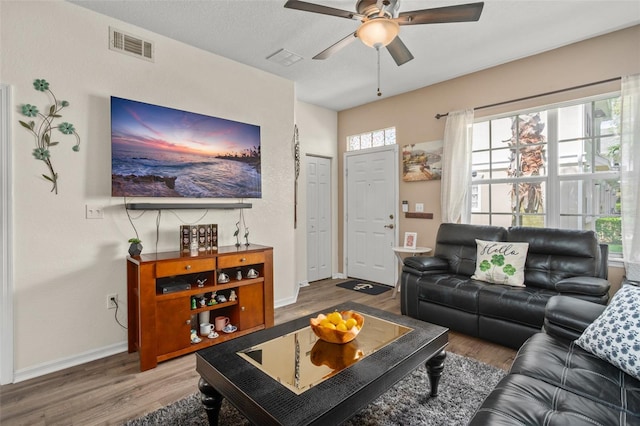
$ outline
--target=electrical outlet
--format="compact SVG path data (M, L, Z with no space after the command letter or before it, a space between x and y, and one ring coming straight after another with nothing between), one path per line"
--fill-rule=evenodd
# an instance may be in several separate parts
M86 205L86 219L103 219L104 215L103 210L101 207L90 205Z
M424 212L424 203L416 203L415 207L415 211L418 212Z
M116 309L117 307L118 300L118 296L115 292L114 294L111 294L107 295L107 309Z

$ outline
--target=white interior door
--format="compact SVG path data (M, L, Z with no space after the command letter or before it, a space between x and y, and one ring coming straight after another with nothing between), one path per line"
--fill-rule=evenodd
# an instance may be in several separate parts
M346 208L345 225L346 249L345 269L348 277L359 278L393 286L396 270L396 261L392 248L397 238L397 230L396 223L398 200L397 190L398 186L398 154L397 145L381 148L345 153L345 204Z
M306 156L307 183L307 278L309 282L332 277L331 258L331 160L323 157Z

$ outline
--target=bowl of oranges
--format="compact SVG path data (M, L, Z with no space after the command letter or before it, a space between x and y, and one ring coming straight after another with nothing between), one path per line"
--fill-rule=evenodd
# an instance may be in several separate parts
M314 333L323 341L331 343L343 344L354 340L360 331L364 323L364 317L356 312L350 311L343 311L341 312L335 311L327 314L320 314L316 317L310 319L310 326Z

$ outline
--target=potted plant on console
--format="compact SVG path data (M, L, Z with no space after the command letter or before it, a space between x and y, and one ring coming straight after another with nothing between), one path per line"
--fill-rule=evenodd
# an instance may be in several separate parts
M127 241L132 244L130 244L128 251L131 256L139 256L141 253L143 247L139 238L132 238Z

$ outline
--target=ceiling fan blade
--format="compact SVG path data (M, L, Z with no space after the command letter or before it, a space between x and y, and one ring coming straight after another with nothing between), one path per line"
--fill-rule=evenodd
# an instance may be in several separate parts
M411 60L415 58L397 35L393 41L386 46L388 51L398 66L402 65Z
M358 20L365 17L355 12L348 11L325 6L307 2L295 0L289 0L285 3L284 7L298 10L334 16Z
M319 60L325 59L343 48L358 38L357 37L355 32L347 36L313 57L313 59L321 59Z
M484 2L479 2L460 5L411 11L401 12L395 20L398 24L403 25L430 24L439 23L464 22L478 21L482 12Z

